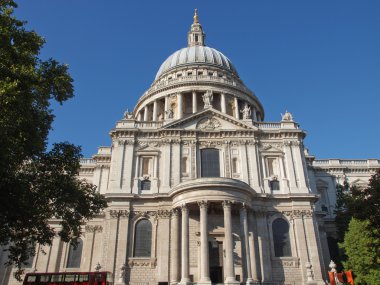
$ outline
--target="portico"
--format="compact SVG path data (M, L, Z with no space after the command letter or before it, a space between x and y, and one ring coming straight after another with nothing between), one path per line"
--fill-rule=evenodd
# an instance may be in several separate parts
M173 260L171 283L187 284L191 282L195 282L201 284L222 283L229 284L237 284L242 281L248 284L253 282L250 260L255 257L251 255L251 251L249 247L249 242L247 212L247 204L254 194L254 190L242 182L224 178L202 178L194 181L182 183L172 190L173 203L174 207L173 212L177 214L172 216L172 224L173 248L177 248L181 247L181 262L179 263L178 255L174 252L170 253ZM189 227L190 211L193 217L199 218L199 227L197 232L198 240L197 238L199 260L198 267L198 280L191 280L189 270L190 266L189 261L189 240L194 238L189 233ZM223 248L223 261L220 269L223 274L223 280L213 280L210 276L210 245L218 241L212 237L216 235ZM236 279L235 269L236 261L234 257L234 250L236 250L236 237L239 241L241 250L245 252L243 263L245 270L242 276L238 275L240 280ZM239 228L233 227L233 217L240 219ZM222 218L217 222L213 221L211 226L209 222L211 216L214 220L216 216ZM178 213L181 213L181 225L179 225ZM181 272L181 277L176 273ZM181 240L178 239L180 233Z

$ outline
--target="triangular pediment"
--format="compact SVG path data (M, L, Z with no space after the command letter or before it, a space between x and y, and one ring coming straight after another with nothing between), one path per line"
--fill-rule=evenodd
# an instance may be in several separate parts
M367 182L360 179L357 179L353 181L350 183L356 186L367 186L368 184Z
M270 145L266 146L265 145L262 149L263 152L274 153L283 152L283 150L274 146Z
M252 125L251 126L249 121L245 122L237 119L229 115L220 112L220 111L210 108L211 109L206 109L199 112L186 117L179 120L174 121L162 127L162 129L183 129L187 130L210 131L217 131L240 130L258 130L258 128Z
M158 149L147 144L143 144L141 145L137 148L137 152L157 152L158 150Z

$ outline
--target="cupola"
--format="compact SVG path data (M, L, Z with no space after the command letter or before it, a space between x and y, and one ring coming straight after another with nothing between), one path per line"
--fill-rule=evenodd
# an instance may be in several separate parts
M188 45L189 47L196 46L205 46L205 33L204 33L201 25L198 20L198 16L197 9L195 9L193 25L192 23L191 28L188 34Z

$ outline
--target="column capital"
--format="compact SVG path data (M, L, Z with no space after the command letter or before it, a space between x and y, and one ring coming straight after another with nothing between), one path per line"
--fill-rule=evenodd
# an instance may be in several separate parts
M197 203L200 208L206 208L207 209L209 204L208 203L206 200L200 200L202 201L198 201Z
M181 207L181 211L184 212L188 212L188 209L187 204L183 204L179 207Z
M224 200L222 203L223 208L231 208L231 207L233 203L233 201L228 200Z
M245 204L247 203L241 203L240 212L243 213L247 213L248 209L247 205Z
M171 215L174 216L178 216L180 211L179 210L178 208L175 208L171 210Z

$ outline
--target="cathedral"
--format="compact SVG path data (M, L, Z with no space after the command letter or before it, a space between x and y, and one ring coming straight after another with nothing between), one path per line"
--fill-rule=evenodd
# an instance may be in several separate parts
M127 111L110 132L112 143L110 147L100 147L93 158L81 160L80 178L96 185L99 192L108 199L108 208L84 226L79 246L75 248L56 237L50 247L38 246L37 253L25 268L25 272L111 271L114 275L114 283L120 285L210 284L214 283L237 284L325 284L329 263L336 255L336 230L334 226L334 210L336 199L336 185L345 181L364 188L369 178L380 166L378 159L358 160L331 159L317 160L304 145L305 133L294 120L291 113L287 112L276 122L266 122L264 107L257 96L244 84L232 62L223 53L206 45L205 34L195 11L194 20L187 35L188 45L170 55L161 65L150 88L141 96L132 112ZM1 252L0 257L0 285L20 284L12 277L12 268L3 266L7 253ZM59 230L59 222L51 222Z

